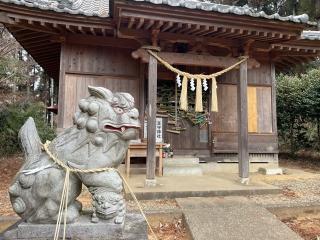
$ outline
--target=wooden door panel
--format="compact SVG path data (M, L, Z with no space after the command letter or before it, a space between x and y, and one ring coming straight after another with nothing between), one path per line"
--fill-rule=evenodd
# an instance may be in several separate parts
M273 132L272 121L272 100L271 87L257 87L257 96L258 116L258 132L261 133L271 133Z
M219 111L217 113L213 113L213 131L216 132L237 132L238 127L237 118L237 85L218 84L217 92L218 98L218 107Z

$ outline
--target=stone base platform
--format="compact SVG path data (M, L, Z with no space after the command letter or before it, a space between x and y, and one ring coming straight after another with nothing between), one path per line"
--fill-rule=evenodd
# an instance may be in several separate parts
M90 215L84 215L79 218L77 222L67 225L66 235L66 239L71 240L138 240L148 240L148 230L146 221L141 214L127 213L125 221L121 226L109 221L101 220L97 223L91 223L91 219ZM14 228L6 232L4 235L4 240L53 240L55 229L55 224L32 224L23 222ZM60 236L62 236L63 228L63 222L61 225Z

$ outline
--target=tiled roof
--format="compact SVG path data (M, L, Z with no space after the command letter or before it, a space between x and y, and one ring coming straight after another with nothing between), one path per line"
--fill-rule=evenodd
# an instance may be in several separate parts
M269 15L262 11L258 12L251 8L247 6L241 7L214 3L206 1L192 0L132 0L138 2L149 2L155 4L160 4L167 5L175 7L184 7L190 9L197 9L205 11L211 11L216 12L223 13L227 14L228 13L239 15L243 15L248 16L259 18L273 19L283 21L289 21L299 23L308 23L309 19L308 15L306 14L301 15L297 16L292 16L281 17L278 13Z
M284 21L288 21L298 23L308 23L309 19L307 14L296 16L292 16L281 17L278 13L269 15L262 11L258 12L247 6L242 7L219 4L214 3L205 1L193 0L130 0L130 1L150 3L160 5L167 5L173 7L182 7L190 9L196 9L211 12L209 11L229 14L242 15L247 16ZM62 0L59 2L67 2L64 4L59 4L57 0L0 0L0 2L11 3L24 6L33 7L45 10L52 10L58 12L65 12L71 14L79 14L88 16L109 17L109 0Z
M57 12L63 12L71 14L76 14L88 16L109 17L109 0L62 0L60 4L57 0L0 0L0 2L9 3L30 7L38 8L42 10L51 10Z
M303 31L301 37L301 39L310 40L320 40L320 31Z

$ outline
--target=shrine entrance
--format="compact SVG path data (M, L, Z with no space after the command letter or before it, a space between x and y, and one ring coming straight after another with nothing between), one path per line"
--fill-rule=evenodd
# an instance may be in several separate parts
M175 76L159 65L157 89L157 119L161 118L162 128L162 132L163 142L168 143L171 145L174 155L192 155L198 157L210 157L211 142L211 132L212 120L210 110L210 87L203 91L203 112L199 113L195 111L195 98L196 96L195 89L190 82L189 84L188 97L188 111L179 110L179 100L181 96L181 87L178 87ZM188 69L188 72L209 72L207 68L182 66L178 66L182 69Z
M188 89L190 83L190 89L196 92L194 111L198 113L205 113L204 105L206 105L205 96L202 89L208 90L208 82L210 79L211 90L210 94L211 98L208 105L209 112L218 112L217 91L217 77L234 69L238 68L239 77L237 83L238 87L237 100L238 108L237 112L238 124L238 145L239 175L242 182L247 182L249 177L248 127L247 84L247 69L260 67L259 63L253 59L249 59L245 57L240 58L222 57L189 53L157 52L157 47L149 47L141 48L132 53L133 58L139 59L143 62L148 64L147 86L148 90L146 110L147 124L147 140L148 144L147 149L147 167L146 186L154 186L156 183L155 175L156 165L155 147L156 149L157 112L162 109L157 107L158 89L158 79L161 78L158 74L158 64L164 66L176 76L176 85L181 88L179 107L188 117L189 99L192 95ZM181 134L181 128L178 133L179 141L172 137L167 139L179 147L188 146L194 146L195 142L202 143L197 140L193 141L195 132L190 131L185 136ZM199 67L205 67L209 68L213 66L224 70L209 74L199 73L195 74L184 71L172 66L174 65L178 66ZM202 139L207 141L206 145L209 152L211 148L209 144L209 129L202 133L208 135ZM177 106L175 104L175 118L177 123ZM208 117L208 121L207 125L210 126L211 117ZM166 99L161 102L172 102L172 100ZM193 102L190 102L191 108L190 108L193 113ZM175 94L175 102L177 105L177 94ZM200 129L198 132L198 136L200 136ZM178 91L175 86L176 92Z

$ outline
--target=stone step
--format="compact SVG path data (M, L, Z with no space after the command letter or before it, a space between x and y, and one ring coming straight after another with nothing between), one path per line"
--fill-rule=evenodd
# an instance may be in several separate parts
M168 158L164 158L163 161L163 166L195 166L199 165L199 158L195 157L183 156L177 156L179 157Z
M166 176L202 176L203 174L202 168L199 166L188 166L181 165L177 166L165 166L163 169L163 175Z
M217 240L255 240L259 239L272 240L304 240L266 209L242 197L219 197L217 198L181 198L176 200L182 211L187 225L193 240L208 240L212 239Z

